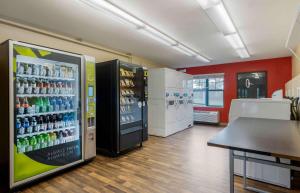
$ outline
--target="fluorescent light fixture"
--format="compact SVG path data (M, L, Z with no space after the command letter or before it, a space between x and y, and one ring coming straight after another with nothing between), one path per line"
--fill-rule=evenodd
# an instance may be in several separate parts
M186 51L186 50L181 48L177 46L172 46L172 48L186 55L190 56L194 56L195 55L190 52Z
M191 49L181 44L177 44L179 45L177 47L185 52L190 54L190 56L196 56L198 53Z
M207 9L206 11L208 15L215 24L219 30L220 31L225 35L235 33L236 31L235 27L228 13L223 4L224 3L220 3L216 5Z
M129 23L134 25L139 28L139 27L143 27L145 24L140 20L130 14L112 3L105 0L80 0L83 2L88 5L93 7L97 9L103 9L108 12L124 20Z
M79 0L82 2L86 4L95 9L102 11L104 10L109 13L115 16L116 16L126 22L132 24L136 27L138 31L150 37L155 40L160 42L166 45L170 46L174 49L186 55L196 57L201 60L207 62L205 61L209 61L207 59L199 55L199 53L185 46L184 46L177 41L165 34L147 24L142 20L136 17L130 13L124 10L116 5L112 3L108 0ZM217 3L221 0L209 0L216 3Z
M197 55L196 58L197 59L207 63L210 62L209 60L204 57L200 55Z
M220 3L221 0L197 0L200 5L203 9L207 9L216 5L219 3Z
M242 58L249 58L250 56L247 50L245 49L247 48L243 48L241 49L236 49L237 54Z
M177 44L177 42L168 36L159 31L152 27L147 25L143 28L139 29L139 31L145 34L146 35L147 35L153 39L154 39L164 44L169 46L173 46Z
M234 49L244 48L245 47L240 37L237 33L233 34L227 35L225 37L228 42L229 42Z

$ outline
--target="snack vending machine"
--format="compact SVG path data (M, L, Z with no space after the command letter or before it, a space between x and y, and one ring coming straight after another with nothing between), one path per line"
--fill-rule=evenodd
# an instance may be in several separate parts
M142 68L144 69L144 92L143 97L144 95L143 104L143 111L142 115L143 123L143 141L149 140L148 139L148 70L146 68Z
M97 139L96 144L97 148L97 152L113 156L117 156L120 153L135 147L138 145L142 146L143 136L143 123L142 114L144 94L144 72L142 67L117 60L114 60L96 64L97 106L97 133L96 131Z
M30 44L9 40L0 45L0 77L1 75L0 87L2 90L0 97L0 123L1 127L0 144L0 169L1 175L0 183L1 187L12 189L80 163L84 161L85 129L85 106L84 101L85 97L84 86L84 63L83 56L76 54Z

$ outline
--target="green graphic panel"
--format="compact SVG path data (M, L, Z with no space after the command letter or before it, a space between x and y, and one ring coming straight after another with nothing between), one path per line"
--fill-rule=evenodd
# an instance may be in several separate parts
M88 96L88 105L87 118L95 117L96 108L95 97L96 88L95 85L95 63L93 62L87 61L86 64L86 89ZM93 93L92 95L91 93L91 88Z
M18 155L16 145L14 148L14 155L15 159L14 166L14 178L15 182L17 182L40 174L57 168L59 167L55 166L51 166L40 163L33 160L29 158L24 154L19 154Z

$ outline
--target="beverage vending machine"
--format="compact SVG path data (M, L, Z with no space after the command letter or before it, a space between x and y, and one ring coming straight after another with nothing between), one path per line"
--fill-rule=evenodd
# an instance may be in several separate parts
M86 159L93 157L92 154L85 155L86 136L86 120L95 116L95 109L89 108L95 106L95 100L90 103L85 103L86 99L94 98L96 97L87 95L90 87L87 88L85 78L86 66L84 57L80 55L16 41L9 40L0 45L0 73L1 79L0 84L2 91L0 97L0 123L1 127L0 144L0 167L1 173L0 182L2 188L12 189L83 162ZM91 80L95 80L94 71L90 66L88 72L92 71L91 76L94 76ZM95 117L89 125L92 127L95 126ZM96 83L87 83L94 88Z

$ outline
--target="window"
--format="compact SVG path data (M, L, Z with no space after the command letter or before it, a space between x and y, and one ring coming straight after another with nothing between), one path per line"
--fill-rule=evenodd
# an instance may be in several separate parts
M204 75L194 76L193 82L194 100L194 105L205 106L211 106L222 107L224 103L223 104L224 83L224 74L213 74L211 75Z

